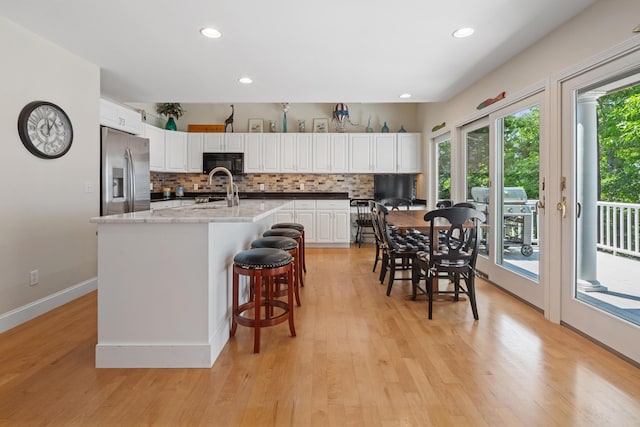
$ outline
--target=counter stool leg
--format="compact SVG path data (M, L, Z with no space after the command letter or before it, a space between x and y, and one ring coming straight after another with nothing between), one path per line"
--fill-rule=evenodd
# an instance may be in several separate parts
M258 276L256 282L257 287L254 293L255 298L254 315L254 353L259 353L260 347L260 333L262 297L262 286L265 280L258 271ZM267 314L270 308L265 306L265 317ZM269 285L266 287L270 287Z
M292 286L288 286L288 307L289 311L288 316L290 332L292 337L295 337L296 335L294 323L294 312L293 297L294 291ZM293 273L293 265L290 264L290 267L288 271L288 283L293 283L294 278Z
M295 279L294 289L295 299L298 306L301 306L299 291L299 286L302 281L302 260L301 256L300 247L298 246L295 250L293 267L294 269L294 281Z
M232 292L232 324L230 332L231 337L235 336L237 328L236 315L238 314L239 300L238 294L239 292L239 276L234 265Z
M307 271L306 267L305 246L305 233L304 228L301 232L302 236L302 255L301 257L303 268L304 273L308 272Z

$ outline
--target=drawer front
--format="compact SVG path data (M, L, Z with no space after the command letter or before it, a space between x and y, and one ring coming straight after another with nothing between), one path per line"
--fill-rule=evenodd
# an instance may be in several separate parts
M317 200L316 205L317 209L340 209L349 210L350 208L349 200L345 199L346 200Z
M294 203L295 209L316 209L316 201L314 200L295 200Z

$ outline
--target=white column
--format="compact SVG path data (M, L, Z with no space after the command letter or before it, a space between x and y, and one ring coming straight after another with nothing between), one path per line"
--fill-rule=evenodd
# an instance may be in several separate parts
M581 205L580 216L577 220L577 237L577 280L578 288L583 291L603 291L607 289L597 281L597 223L598 175L599 168L598 159L597 110L597 99L606 93L598 91L592 91L578 96L576 137L577 151L577 188L576 201Z

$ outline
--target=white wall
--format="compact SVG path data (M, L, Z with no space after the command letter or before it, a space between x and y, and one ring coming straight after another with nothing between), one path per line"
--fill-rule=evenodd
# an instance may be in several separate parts
M94 278L97 274L97 253L96 226L88 221L90 217L99 215L99 106L100 77L97 66L79 58L5 19L0 16L0 49L3 53L0 69L0 143L2 150L0 157L0 181L3 185L3 197L0 220L0 330L11 323L8 318L15 314L14 310ZM55 103L65 110L73 124L74 136L70 151L60 159L46 160L35 157L23 145L17 133L17 118L22 108L33 100L45 100ZM34 287L29 286L29 271L39 269L40 283ZM85 182L93 186L94 193L85 193Z
M618 44L632 37L640 37L631 32L640 22L640 0L600 0L545 37L447 102L427 104L421 104L418 108L420 127L419 131L423 132L425 141L430 141L434 135L431 128L446 121L447 127L437 133L447 130L455 130L454 126L467 118L475 116L479 111L475 109L479 103L488 98L492 98L506 90L507 99L512 94L526 89L544 81L551 76L577 64ZM428 198L427 183L421 182L418 186L418 197ZM429 157L424 155L425 171L428 167Z
M429 137L432 127L443 122L450 128L455 122L475 113L477 105L485 99L494 97L502 91L506 91L507 96L543 81L552 75L559 72L632 37L640 37L640 35L633 35L632 31L640 22L640 0L600 0L556 30L447 102L421 105L419 115L423 123L422 131Z
M371 116L371 126L375 132L379 132L385 120L391 132L397 132L402 125L407 132L416 132L420 130L417 113L419 104L411 103L373 103L369 104L353 103L348 105L351 122L360 126L346 125L346 132L364 132L369 118ZM235 132L248 132L248 120L256 118L265 120L265 132L268 120L277 120L277 132L282 132L282 120L283 116L281 104L275 103L235 103L234 126ZM230 104L181 104L187 112L177 122L178 130L186 131L188 124L223 124L231 112ZM313 118L331 118L335 104L319 103L291 104L287 114L288 132L298 132L298 120L306 120L306 132L312 132ZM155 109L155 104L143 103L127 103L133 108L146 110L148 123L163 127L166 122L166 117L158 118ZM330 131L335 131L333 126L330 122Z

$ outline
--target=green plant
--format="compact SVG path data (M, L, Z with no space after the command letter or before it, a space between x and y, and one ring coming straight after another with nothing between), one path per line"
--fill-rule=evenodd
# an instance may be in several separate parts
M177 120L183 115L185 111L182 106L178 103L158 103L156 107L156 113L164 115L168 117L173 117Z

